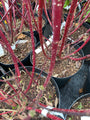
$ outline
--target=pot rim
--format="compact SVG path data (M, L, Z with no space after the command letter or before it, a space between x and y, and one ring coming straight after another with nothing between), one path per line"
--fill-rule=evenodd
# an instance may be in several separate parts
M60 108L60 102L61 104L60 100L61 102L60 97L60 91L58 86L54 79L51 77L50 79L52 83L55 87L56 92L58 99L58 103L57 108ZM48 74L43 71L39 70L41 69L35 68L35 73L40 74L38 73L42 72L41 75L43 76L47 76ZM33 70L32 69L32 66L25 66L25 68L29 71ZM61 117L62 113L56 112L55 111L55 115L59 117ZM9 70L6 74L1 76L0 79L2 79L2 77L8 74L8 75L12 73L10 72ZM22 67L19 67L20 71L22 68L22 70L26 70ZM11 70L14 72L15 72L15 69ZM51 106L46 106L49 107ZM3 85L3 82L2 83Z
M9 69L9 67L14 69L14 63L6 64L2 62L0 62L0 64L3 68L3 66L6 67L8 67ZM26 60L30 55L31 49L30 51L26 56L26 57L21 60L20 60L23 64L24 60L25 62ZM36 41L36 37L34 35L35 44L35 48L37 46ZM19 64L19 62L16 63ZM2 69L6 70L4 68ZM31 63L30 62L30 64L31 64Z
M58 108L60 108L60 102L61 104L60 100L61 102L60 97L60 91L58 86L55 80L51 77L50 79L53 85L55 86L56 92L58 99ZM39 69L35 67L35 73L36 73L40 74L41 72L41 76L46 76L46 78L48 74L46 72L42 71ZM30 66L25 66L25 67L28 71L32 71L32 68L34 67ZM1 76L0 79L2 79L2 77L8 75L12 73L10 72L9 70L6 74ZM23 67L19 67L19 70L25 70ZM13 69L12 70L15 74L15 69ZM3 85L3 82L2 83Z
M68 109L72 109L71 108L76 102L85 97L86 97L90 96L90 93L85 93L87 94L84 94L80 96L75 100L73 102ZM64 120L66 120L67 116L66 114Z
M51 76L55 79L68 79L68 80L79 72L82 68L84 64L84 60L82 60L81 66L79 70L75 73L74 74L67 77L63 77L59 78L61 77L57 77ZM32 59L32 50L30 53L30 61L33 66ZM84 53L82 49L78 52L82 55L80 56L84 56ZM39 42L36 47L37 48L40 44ZM79 45L75 45L75 46L79 48Z

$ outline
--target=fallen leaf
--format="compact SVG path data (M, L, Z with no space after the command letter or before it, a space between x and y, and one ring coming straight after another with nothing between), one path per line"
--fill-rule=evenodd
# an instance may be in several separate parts
M58 103L58 98L56 96L55 101L55 107L57 107Z
M79 94L83 93L83 88L82 88L80 89L79 90Z
M27 35L21 34L16 38L19 39L24 39L26 36Z
M48 101L48 99L44 96L46 103L48 106L53 106L53 104L52 103Z

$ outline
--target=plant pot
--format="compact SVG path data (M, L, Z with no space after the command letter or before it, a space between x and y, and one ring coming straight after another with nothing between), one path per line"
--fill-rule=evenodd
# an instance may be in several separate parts
M43 36L45 36L46 38L50 38L49 37L52 33L52 29L49 23L48 22L48 21L45 15L44 10L42 16L43 20L45 20L45 24L42 28L42 32ZM37 43L40 42L39 35L40 34L36 31L34 31L34 34L37 40L36 44ZM24 34L30 36L30 31L25 31L27 32L21 32ZM38 17L38 14L36 14L34 15Z
M80 68L77 72L70 76L61 78L53 77L58 85L59 87L60 88L64 87L72 77L79 73L79 72L82 68L84 64L84 60L83 59L82 64ZM84 50L80 50L79 52L81 56L84 56L83 51ZM76 44L75 49L78 49L80 47L77 45Z
M90 46L90 41L81 49L83 49L84 55L86 55L90 54L90 48L89 50Z
M88 87L89 84L87 83L89 83L88 78L88 64L83 64L82 69L78 71L79 72L72 77L71 78L70 80L64 87L60 88L61 98L61 108L64 109L69 109L69 108L73 102L74 101L79 97L84 94L90 91L88 89L89 85Z
M23 53L24 56L23 57L25 56L25 58L24 58L21 60L20 60L24 66L31 66L32 65L30 61L30 52L28 48L27 48L29 52L28 54L26 50L25 52L26 54L26 57ZM12 63L5 63L5 60L3 64L3 62L0 62L0 66L7 72L9 71L9 67L11 69L14 69L14 64ZM37 40L34 35L35 44L35 48L37 44ZM19 56L20 49L19 52L17 53ZM18 64L20 66L21 66L19 62ZM26 44L25 43L25 45L26 45ZM29 47L29 46L28 45L28 47ZM32 49L32 46L31 47ZM18 49L19 49L19 48L18 47ZM22 48L21 47L21 49L22 49ZM18 50L17 49L17 51L18 51ZM3 58L2 57L2 59L3 59Z
M86 109L90 109L90 93L83 95L77 98L72 104L69 109L74 109L81 110L82 108L82 110ZM90 118L90 116L72 116L66 115L64 120L89 120Z
M37 45L40 40L39 39L39 33L36 31L34 31L34 35L36 39L35 44ZM24 34L30 37L31 37L30 32L31 31L24 31L26 32L21 32Z
M43 35L47 38L49 38L52 34L52 28L49 23L48 23L44 29L43 32L44 30Z
M66 77L58 77L58 75L57 75L58 73L55 73L55 75L52 75L52 77L55 79L55 81L56 81L59 87L60 88L64 87L66 83L67 84L67 83L72 77L79 73L80 70L82 69L84 63L84 59L81 64L82 64L79 70L76 73L74 73L73 74ZM42 50L40 50L40 48L38 48L35 51L36 52L36 55L37 55L36 60L37 61L37 57L41 55L38 55L39 54L39 51L42 51ZM40 66L38 66L39 63L36 63L36 67L38 67L39 69L41 69L41 65L43 65L43 62L42 63L40 62L40 64L41 64ZM30 61L31 61L32 65L34 64L32 63L32 50L30 54ZM79 51L79 53L81 56L84 56L83 51L82 50ZM79 47L78 45L74 46L75 49L78 49ZM42 61L42 59L44 60L44 58L43 57L41 57L42 59L40 59L40 61ZM44 69L46 70L49 68L48 66ZM48 63L44 64L47 65ZM47 72L47 71L44 71ZM59 70L59 68L58 69ZM39 58L38 59L39 59ZM39 61L39 60L38 61ZM62 63L61 63L62 64ZM57 66L58 67L58 66ZM66 68L65 68L66 69ZM68 69L69 69L69 68Z
M90 93L90 62L89 60L86 64L88 65L88 73L87 78L83 87L83 90L84 94L89 93Z
M84 22L83 25L85 28L90 29L90 23L88 22Z
M54 79L52 77L50 80L52 85L55 87L55 91L57 91L55 93L57 97L57 100L53 102L56 102L56 105L59 109L60 107L60 92L58 87ZM35 74L34 75L40 78L38 80L37 82L38 82L38 87L39 85L39 80L42 78L46 79L45 78L47 77L47 73L44 72L39 69L35 68ZM26 75L26 73L25 73L23 68L21 67L19 67L19 69L21 72L21 77L22 75L21 80L24 82L19 82L21 83L25 82L23 80L24 77L26 80L27 81L25 81L28 86L27 82L28 76L25 77L25 76L23 77L24 73ZM11 77L13 72L14 75L15 71L16 70L12 70L12 72L8 72L3 76L2 75L1 80L2 78L6 78L9 77L10 79L10 75ZM26 66L26 68L30 73L32 71L32 67L28 66ZM49 90L52 91L53 91L53 88L52 88L53 87L47 86L50 87ZM60 117L62 114L56 112L57 114L55 115L58 115ZM32 91L32 87L35 83L35 82L34 80L34 84L33 82L32 85L30 88ZM33 88L34 91L33 94L35 93L35 85ZM42 82L40 82L40 86L42 84L43 86ZM35 81L36 79L37 81L37 78L34 78ZM4 82L0 82L1 83L0 86L1 84L4 85L2 83ZM12 81L11 84L13 85ZM47 90L46 95L48 92ZM55 96L54 100L56 98ZM16 83L15 81L14 84ZM49 82L48 84L50 85ZM36 87L37 89L37 84ZM2 85L1 88L2 90ZM58 103L57 101L58 99ZM48 108L50 108L49 106ZM15 120L17 120L16 118ZM38 76L39 75L41 76ZM22 87L23 89L23 86ZM37 90L36 91L37 93ZM48 95L49 97L49 94ZM36 95L35 96L36 98Z
M44 12L44 10L42 14L42 32L44 32L44 29L48 22ZM33 15L38 18L38 14L36 13ZM36 19L36 21L38 20ZM43 34L43 33L42 34Z

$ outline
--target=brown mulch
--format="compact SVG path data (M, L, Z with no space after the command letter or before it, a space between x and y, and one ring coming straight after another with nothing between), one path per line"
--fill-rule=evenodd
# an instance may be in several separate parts
M17 55L15 56L21 60L23 60L26 56L27 58L27 56L30 52L32 49L32 45L31 38L27 36L22 40L28 40L28 42L19 44L16 45L16 49L14 50L13 50L15 55ZM13 61L11 56L9 52L5 51L5 55L1 57L0 58L0 62L4 63L5 64L13 64Z
M60 78L62 77L66 77L70 76L74 74L80 69L82 62L83 61L75 61L68 59L60 60L60 59L57 55L56 59L55 66L53 70L52 76ZM36 54L36 67L44 70L44 71L48 73L49 68L50 64L50 60L45 57L43 53L44 52L39 52L41 53ZM70 48L66 47L68 48L64 48L66 49L62 52L63 57L64 56L68 54L68 52L71 52L75 50L76 49L72 47L71 51ZM48 50L45 49L45 52L48 53L46 54L50 56L51 54L50 48L51 49L49 45L49 50ZM72 55L72 56L77 58L82 56L78 53L74 55Z

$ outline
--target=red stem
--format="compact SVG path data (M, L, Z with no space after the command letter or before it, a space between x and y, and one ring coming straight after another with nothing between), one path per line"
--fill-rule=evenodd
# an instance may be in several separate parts
M1 117L2 115L12 113L12 111L10 111L1 113L0 114Z
M46 0L45 1L44 8L45 14L47 18L50 25L52 26L52 23L50 19L49 18L47 11L46 4Z
M90 1L87 1L84 5L82 9L82 13L79 18L79 21L78 22L80 23L83 16L84 14L85 16L87 12L90 8L89 6L90 2Z
M10 28L9 16L8 16L8 11L6 10L5 3L4 3L4 0L1 0L6 15L5 16L7 20L7 22ZM6 14L7 13L7 14Z
M69 34L68 36L72 35L76 30L78 30L79 27L84 23L86 19L90 17L90 12L89 14L85 16L85 17L81 22L79 26L70 33Z
M11 32L10 30L11 34L11 43L13 43L13 31L12 18L12 6L9 12L10 22L10 26ZM11 0L8 0L9 6L9 8L12 4Z
M13 14L14 24L14 30L16 27L16 23L15 12L15 7L13 5L12 10L13 10Z
M24 0L22 2L22 13L23 15L21 21L20 29L20 33L21 33L24 22L24 16L23 18L25 11L24 13L25 9L25 5L23 4L25 4Z
M65 40L67 36L68 31L71 23L74 17L74 13L77 3L78 0L72 0L71 6L70 9L66 22L64 33L62 40L61 48L60 49L59 53L59 57L61 57L61 54L64 46Z
M66 56L61 58L62 59L71 58L69 57L73 54L76 54L78 52L89 42L90 38L90 35L85 42L76 50L72 53ZM80 59L80 58L79 57L79 59Z
M31 4L29 0L25 0L26 2L26 6L28 13L28 19L30 30L32 43L33 57L33 65L31 78L28 86L26 90L25 91L26 94L30 88L30 87L32 83L33 78L35 69L35 49L34 36L31 22L31 18L30 14L31 8L32 10Z
M47 113L46 117L47 117L53 120L62 120L62 119L56 116L52 115L49 113ZM42 113L42 110L38 109L35 109L36 112L40 114ZM25 108L28 110L32 110L32 108L30 107Z
M53 24L52 22L53 28L53 35L52 50L51 63L50 64L49 71L48 75L44 84L44 86L45 88L48 83L52 74L53 69L55 64L56 54L57 49L59 40L60 40L60 32L61 20L62 12L63 4L63 0L57 1L59 0L52 0L52 11L53 15L52 13L52 18Z

